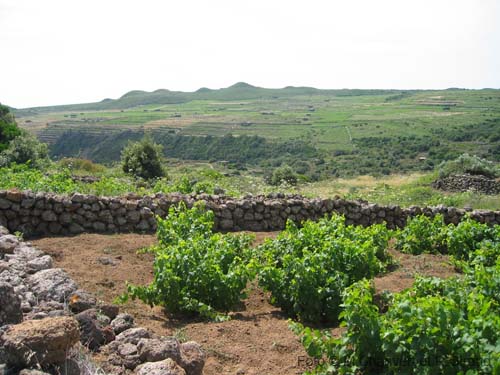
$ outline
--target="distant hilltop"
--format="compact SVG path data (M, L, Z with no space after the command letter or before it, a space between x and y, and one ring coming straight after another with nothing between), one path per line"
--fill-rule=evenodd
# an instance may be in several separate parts
M123 109L145 105L154 105L175 104L187 102L194 100L247 100L263 98L284 98L293 96L310 95L341 96L378 95L385 95L393 93L413 92L418 90L375 90L353 89L336 89L332 90L318 89L311 87L301 87L289 86L277 89L264 88L255 86L244 82L239 82L226 88L214 89L203 87L193 92L172 91L165 89L161 89L150 92L139 90L134 90L127 93L117 99L105 99L99 102L92 103L76 104L18 109L16 115L38 112L101 110Z

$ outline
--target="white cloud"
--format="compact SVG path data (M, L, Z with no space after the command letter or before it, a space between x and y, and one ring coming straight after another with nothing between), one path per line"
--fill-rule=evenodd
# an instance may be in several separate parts
M107 97L117 97L132 89L153 90L159 88L178 90L195 90L202 86L217 88L241 81L268 87L280 87L288 85L305 85L326 88L391 88L500 87L500 28L498 20L500 8L496 0L422 0L418 1L322 0L299 1L289 0L211 0L164 1L160 0L71 0L0 0L0 43L2 50L0 65L3 75L0 85L0 101L16 107L94 101Z

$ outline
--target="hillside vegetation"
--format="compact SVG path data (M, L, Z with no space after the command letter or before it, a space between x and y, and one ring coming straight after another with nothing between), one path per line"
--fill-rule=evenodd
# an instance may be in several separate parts
M163 146L165 156L185 160L226 161L239 168L244 166L266 170L285 164L289 165L297 172L312 180L318 180L332 177L370 174L374 175L431 170L442 161L454 159L464 152L494 161L500 161L500 89L469 90L453 89L437 91L353 90L320 90L312 88L289 87L282 89L267 89L239 83L230 87L218 90L202 89L192 93L158 90L154 92L132 91L117 99L88 104L24 109L15 111L21 126L37 134L40 139L49 143L52 157L82 157L104 163L111 163L119 159L119 151L129 139L138 140L146 133Z
M15 137L19 136L21 132L16 123L13 116L10 112L9 108L0 104L0 152L5 150L8 146L9 142L15 138Z

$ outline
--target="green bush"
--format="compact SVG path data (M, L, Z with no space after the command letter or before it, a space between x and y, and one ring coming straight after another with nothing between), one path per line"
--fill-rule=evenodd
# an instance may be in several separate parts
M277 186L283 183L287 183L294 186L297 182L298 178L296 174L291 167L287 165L283 165L283 166L276 168L272 173L267 179L268 183L271 185Z
M33 168L28 165L21 165L13 164L8 167L0 168L0 189L9 189L16 188L22 190L31 190L35 192L49 192L69 194L76 192L99 195L114 196L124 194L131 192L140 193L144 193L144 190L138 189L133 181L124 178L106 177L101 177L98 181L91 183L86 183L74 181L70 170L66 168L60 168L56 171L43 171Z
M434 254L446 252L446 233L443 229L445 226L443 216L439 214L432 218L424 215L419 215L408 220L406 226L397 232L396 239L396 248L402 252L417 255L423 253L430 253Z
M433 219L423 215L419 215L408 220L407 225L396 233L396 248L403 252L415 255L423 253L442 254L449 254L459 261L468 261L479 256L484 256L480 251L485 251L490 254L500 247L500 225L490 226L487 224L480 223L467 216L457 225L450 224L446 226L442 215L436 215Z
M22 190L31 190L35 192L39 192L70 193L76 191L78 186L71 178L70 170L63 169L55 173L49 174L44 174L41 170L32 168L27 164L21 165L13 164L8 167L0 168L0 189L7 189L16 188Z
M9 108L5 106L0 104L0 152L4 151L8 146L9 142L21 134L21 130L18 127L15 121L14 117L10 112Z
M47 165L49 161L47 145L38 141L36 137L24 132L22 134L11 140L7 148L2 152L0 162L0 167L7 166L12 163L21 164L27 164L33 167L39 168Z
M150 179L163 176L164 172L161 162L162 146L154 143L151 138L146 136L140 142L131 142L122 150L121 157L123 171L134 176L146 179Z
M295 323L290 326L298 334L309 355L317 359L318 366L309 374L500 374L500 348L498 344L498 333L500 329L500 260L492 267L477 266L468 269L464 278L442 280L435 278L418 278L413 288L394 296L385 314L379 314L378 308L373 301L374 293L372 285L365 279L346 289L343 298L342 324L346 329L341 338L334 338L329 331L314 330Z
M73 172L81 172L93 174L101 173L105 171L106 167L102 165L94 163L91 160L79 158L62 158L58 163L59 165L72 171Z
M457 225L448 225L446 232L446 244L448 253L452 255L458 260L468 261L478 256L478 253L475 253L476 250L485 249L490 246L494 245L498 250L500 246L500 225L491 226L477 222L468 216Z
M444 162L439 165L439 177L446 177L455 174L460 174L483 175L492 178L500 177L500 168L497 164L485 159L482 159L477 156L471 156L468 154L463 154L455 160Z
M343 289L364 277L372 277L384 269L388 257L385 251L391 232L382 225L376 225L366 228L345 225L345 218L335 215L330 219L323 219L318 222L307 221L300 230L293 222L289 221L285 230L274 240L268 240L259 249L262 264L259 274L259 284L271 293L271 302L281 307L285 312L302 320L316 322L336 322L341 308L341 297Z
M171 207L167 219L157 218L158 226L157 235L159 244L150 250L155 253L154 270L154 280L149 286L138 286L128 285L127 293L121 297L125 301L128 297L137 298L151 305L162 305L169 313L197 313L205 317L217 319L223 317L218 312L226 312L238 305L245 296L243 292L248 281L254 277L253 268L249 265L251 236L247 235L225 235L212 232L214 215L212 211L206 211L200 205L188 210L182 203L178 208Z

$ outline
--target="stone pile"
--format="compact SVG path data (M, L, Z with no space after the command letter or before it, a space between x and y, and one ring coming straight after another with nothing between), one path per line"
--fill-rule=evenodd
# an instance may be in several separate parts
M446 177L440 178L432 183L432 187L436 189L452 192L467 192L469 191L492 195L500 194L500 182L494 179L479 175L451 175Z
M63 373L71 375L96 374L164 374L201 375L205 361L205 354L196 342L179 343L176 338L156 336L143 328L135 327L133 317L124 313L119 314L119 306L101 303L92 295L80 289L64 270L53 267L52 258L26 242L20 240L0 225L0 374L6 373L37 374ZM83 362L78 352L83 345L91 351L101 351L107 358L100 369L93 364ZM95 369L91 374L89 368Z
M345 215L348 223L367 226L376 223L386 223L389 228L403 227L408 217L423 214L432 216L438 213L443 215L447 223L456 223L466 214L465 210L442 206L401 208L397 206L385 206L359 201L344 200L338 197L330 199L310 199L297 195L272 194L265 196L249 196L239 199L216 195L205 195L159 194L141 197L132 195L121 197L100 197L76 193L71 196L25 191L0 191L0 223L13 232L19 231L28 236L63 235L87 232L154 232L156 228L155 216L165 217L170 207L183 201L189 208L196 202L204 202L207 208L213 210L215 215L215 229L222 231L271 231L283 229L287 220L292 220L298 223L307 219L315 220L328 214L337 213ZM476 220L492 224L500 224L500 211L475 210L468 213Z

